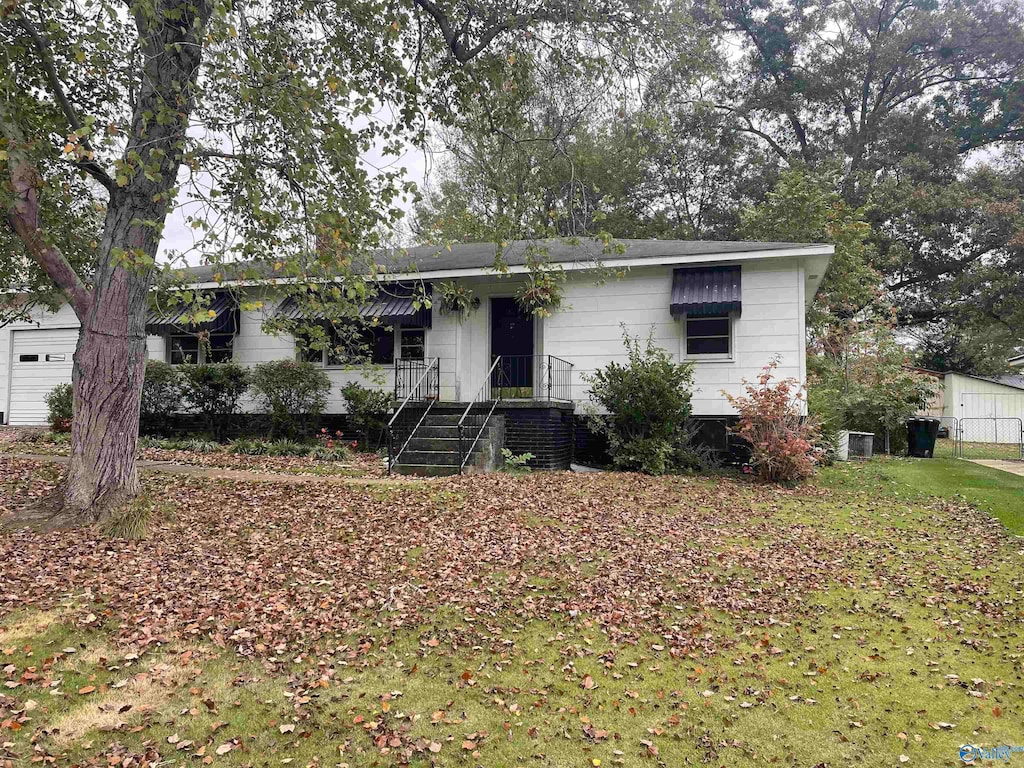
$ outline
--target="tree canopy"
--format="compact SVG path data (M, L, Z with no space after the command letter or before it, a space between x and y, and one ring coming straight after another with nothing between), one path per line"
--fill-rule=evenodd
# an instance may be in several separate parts
M415 193L398 159L436 126L451 125L469 103L488 105L516 78L519 62L555 51L565 71L634 66L656 21L668 11L656 1L463 3L425 0L389 4L378 0L267 0L257 3L216 0L136 0L127 6L110 0L5 0L0 9L0 159L6 167L0 194L9 225L0 238L6 257L0 265L2 319L27 313L36 303L65 299L83 324L74 362L75 409L70 466L54 521L73 524L108 513L139 490L135 459L145 349L145 320L154 284L186 281L174 260L186 256L214 266L214 283L230 278L287 283L294 299L330 309L332 319L353 320L370 287L364 278L380 272L373 249L402 215L401 199ZM168 214L177 210L194 235L192 244L161 251ZM197 322L207 314L210 296L187 289L177 294Z
M419 208L417 233L424 239L477 237L496 212L509 213L501 232L641 237L798 239L837 242L837 257L815 311L854 313L874 305L896 308L900 334L915 339L923 357L942 355L971 371L1000 369L1011 350L1024 344L1019 331L1024 298L1021 142L1024 138L1024 8L994 1L829 0L811 6L789 0L730 0L718 6L695 4L678 22L676 41L644 66L633 91L602 92L574 112L561 94L566 82L524 70L523 80L508 99L520 106L521 134L496 138L471 120L444 134L446 154L426 203Z

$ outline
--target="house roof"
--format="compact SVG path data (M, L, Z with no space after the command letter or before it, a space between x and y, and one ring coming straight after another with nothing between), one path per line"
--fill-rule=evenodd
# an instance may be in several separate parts
M944 375L956 375L1014 388L1024 390L1024 374L1004 374L992 376L982 376L957 372L955 371L949 371Z
M559 264L566 268L587 268L599 263L611 267L654 264L681 264L689 262L741 260L753 258L796 256L830 257L834 249L832 245L783 242L742 241L616 240L624 251L605 253L602 242L585 239L573 244L561 239L532 241L515 241L505 244L501 255L510 272L524 272L531 253L541 248L543 261ZM433 277L493 270L499 247L493 243L469 243L446 246L421 246L405 249L382 249L373 253L373 262L392 275L416 274ZM186 271L189 277L199 284L215 282L214 275L231 271L231 265L194 266Z
M1015 388L1024 390L1024 374L1005 374L992 377L978 377L992 382Z

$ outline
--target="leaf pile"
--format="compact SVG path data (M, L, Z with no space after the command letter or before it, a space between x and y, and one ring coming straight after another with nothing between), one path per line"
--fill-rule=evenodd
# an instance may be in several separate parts
M97 603L101 621L118 626L121 641L143 647L168 638L206 636L245 655L271 656L307 650L327 638L416 626L444 607L481 622L500 615L520 621L557 615L594 617L612 641L633 641L646 632L658 634L673 655L715 651L725 640L708 630L714 614L740 616L748 626L766 626L805 609L808 593L836 584L855 586L859 577L853 567L866 563L901 587L972 592L979 605L986 605L984 579L952 584L940 572L893 563L893 548L907 549L906 536L921 536L923 548L951 535L955 520L933 533L895 532L904 539L871 538L858 532L832 536L813 526L775 519L784 502L816 507L816 497L719 478L712 482L622 474L543 473L520 478L502 474L444 479L425 483L297 485L146 475L146 493L176 509L144 542L109 540L92 531L44 534L21 530L0 540L0 608L47 607L85 595ZM50 485L29 461L0 458L0 471L9 478L2 501L12 506L43 493ZM967 515L962 525L964 541L977 541L972 557L982 558L996 531L979 514ZM910 585L912 572L930 583Z

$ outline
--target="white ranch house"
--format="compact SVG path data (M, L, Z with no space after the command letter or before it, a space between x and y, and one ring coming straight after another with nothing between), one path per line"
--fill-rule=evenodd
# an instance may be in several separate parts
M385 291L362 314L379 317L389 330L378 332L374 347L373 374L320 357L334 385L327 413L344 413L340 387L351 380L395 389L397 376L399 398L428 363L437 367L437 413L492 396L487 384L501 384L502 410L518 409L514 422L533 418L533 438L509 423L504 438L522 448L548 431L551 419L535 418L553 408L565 424L589 392L584 376L612 361L624 361L623 331L644 337L653 329L655 341L678 359L694 361L694 415L722 419L733 413L721 391L740 394L743 378L754 379L769 359L779 358L778 375L806 380L805 315L828 266L832 245L750 242L622 241L626 252L600 257L600 266L624 273L597 283L593 274L595 246L547 242L547 260L565 270L564 305L549 317L535 318L521 310L514 298L518 283L524 279L527 243L512 243L502 251L509 273L500 275L493 270L496 248L493 244L454 245L450 250L424 246L385 255L392 266L387 279L399 285L419 280L427 287L445 280L462 281L481 302L466 318L443 312L438 301L419 309L399 291ZM46 423L45 394L57 384L70 381L79 323L66 305L55 313L37 311L31 321L0 326L0 407L4 424L35 425ZM266 334L261 325L271 313L291 311L287 304L266 306L256 311L240 311L234 298L226 293L212 304L218 316L210 325L213 358L248 365L300 355L293 338ZM180 363L200 356L193 329L177 327L173 317L153 317L147 325L149 357ZM211 268L194 268L194 285L212 290L225 288L212 280ZM560 446L549 466L568 462Z

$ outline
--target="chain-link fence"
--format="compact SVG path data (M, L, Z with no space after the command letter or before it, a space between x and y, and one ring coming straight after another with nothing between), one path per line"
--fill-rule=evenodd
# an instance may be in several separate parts
M954 417L939 417L940 424L933 455L936 458L953 458L958 456L959 420Z
M959 419L957 440L958 454L961 458L972 459L989 459L1024 460L1024 419L1013 417L968 417Z

